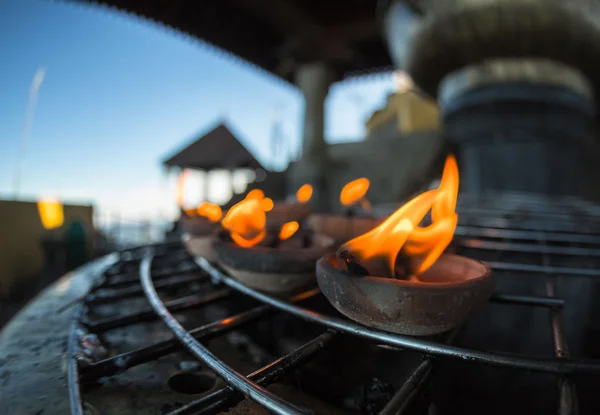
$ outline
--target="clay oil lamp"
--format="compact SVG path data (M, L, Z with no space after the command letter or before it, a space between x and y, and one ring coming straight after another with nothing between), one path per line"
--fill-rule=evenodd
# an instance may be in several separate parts
M184 232L182 238L188 252L195 257L203 257L210 262L216 262L216 257L213 246L213 242L217 231L221 229L221 225L220 221L223 216L223 212L219 206L208 202L204 202L196 209L181 210L180 220ZM259 189L254 189L248 193L245 199L249 200L254 199L260 202L260 205L264 211L270 211L273 207L273 201L269 198L265 196L263 191ZM183 184L187 171L182 174L179 189L182 189ZM181 191L178 195L178 199L181 207L183 201L183 197Z
M362 324L386 331L408 335L431 335L447 331L461 324L471 312L486 303L492 293L494 285L489 268L485 264L465 257L443 253L451 241L457 222L455 208L458 189L458 171L454 157L450 156L446 162L439 188L421 194L404 205L374 229L342 245L335 255L324 256L317 262L317 279L322 292L336 309L349 318ZM431 212L431 224L425 227L419 226L429 212Z
M329 236L334 239L336 244L341 244L369 231L381 223L383 219L366 216L357 216L356 211L358 207L362 208L363 212L370 212L371 206L366 196L370 183L367 178L360 178L346 184L343 188L340 194L340 202L344 208L344 214L314 214L309 217L309 225L315 232Z
M302 224L307 217L311 214L312 208L310 201L313 191L312 186L308 184L305 184L300 187L296 193L296 200L292 202L275 202L267 212L266 221L267 228L271 230L277 230L286 223L293 221L295 221Z
M204 202L195 210L182 211L181 221L184 231L182 239L187 251L194 257L202 257L211 262L216 262L216 258L213 247L213 241L216 233L220 228L220 220L222 216L222 211L219 206L208 202Z
M219 265L234 278L252 288L278 295L286 295L313 283L315 279L315 265L317 260L331 249L333 242L330 238L316 234L302 235L308 231L302 229L297 221L286 222L275 232L266 227L267 213L258 199L245 199L232 207L221 223L224 229L218 233L214 243L214 247Z

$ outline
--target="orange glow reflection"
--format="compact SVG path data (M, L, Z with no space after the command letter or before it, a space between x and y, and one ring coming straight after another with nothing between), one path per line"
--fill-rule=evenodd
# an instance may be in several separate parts
M261 200L247 198L232 207L227 213L221 223L224 228L228 230L233 241L240 246L248 248L260 243L264 238L266 234L265 225L266 227L266 215L261 205Z
M221 207L215 204L207 202L204 202L197 208L196 213L199 215L207 218L210 222L215 223L219 221L222 217L222 211Z
M284 224L282 226L279 233L279 239L283 241L289 238L294 235L299 228L299 223L296 221L292 221Z
M305 184L300 187L296 193L296 199L301 203L307 203L311 199L313 192L313 187L309 184Z
M376 228L346 243L341 247L339 251L347 250L361 261L368 261L375 258L381 258L385 260L392 274L395 275L396 261L398 254L402 251L406 256L410 257L413 264L412 269L415 275L419 275L433 265L451 241L457 224L457 217L455 209L459 183L458 168L454 156L449 156L446 161L439 188L422 193L398 209ZM426 227L417 226L431 209L432 224Z
M360 202L364 209L368 211L371 207L369 202L365 197L370 185L370 181L366 178L360 178L346 184L343 188L340 194L340 201L343 206L349 207L354 205Z

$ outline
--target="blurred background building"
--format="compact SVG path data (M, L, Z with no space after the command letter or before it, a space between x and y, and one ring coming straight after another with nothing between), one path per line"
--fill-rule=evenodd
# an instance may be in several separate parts
M372 181L372 203L394 203L426 185L436 170L442 144L437 131L437 106L414 90L408 77L385 70L364 76L338 76L354 70L343 63L350 61L341 54L333 67L317 63L297 66L273 77L273 70L246 56L252 65L237 60L210 45L135 16L81 3L8 0L0 4L0 53L7 58L0 82L3 98L0 108L0 164L5 169L0 179L0 225L5 231L0 239L0 294L5 298L28 297L16 293L47 284L57 275L92 257L116 248L161 241L180 215L175 195L178 176L188 170L184 203L191 208L206 200L228 207L242 198L247 191L259 187L275 200L284 200L306 181L316 185L315 210L337 210L339 190L346 182L365 175ZM39 202L50 200L61 209L60 221L45 226ZM251 52L247 45L240 44L242 57Z

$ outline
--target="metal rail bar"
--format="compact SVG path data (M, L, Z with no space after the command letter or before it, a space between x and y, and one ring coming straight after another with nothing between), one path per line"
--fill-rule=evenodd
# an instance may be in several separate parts
M239 283L208 264L209 269L205 268L202 260L196 260L197 264L212 277L214 282L218 282L263 302L262 305L227 319L212 323L189 332L194 338L203 340L222 334L263 316L274 309L286 311L306 320L392 346L419 351L426 355L384 410L406 409L430 376L437 356L465 359L493 365L510 366L525 369L559 374L560 415L576 415L577 396L572 381L563 375L579 373L600 373L600 360L582 360L572 359L564 342L564 333L561 310L565 301L555 297L554 286L547 288L548 297L533 297L504 294L495 294L490 301L497 303L549 307L551 317L555 350L557 358L553 359L498 353L493 353L445 345L440 343L380 332L337 318L319 314L258 292ZM97 362L98 366L93 365L88 369L82 368L82 381L103 376L109 376L123 371L132 366L152 360L185 347L189 349L195 345L204 347L195 341L189 344L184 340L175 338L170 340ZM512 238L533 241L553 235L557 242L582 243L600 243L600 239L588 234L562 233L550 233L534 230L530 231L498 229L482 229L462 226L465 236L481 236L491 238ZM572 255L600 256L600 250L589 255L586 248L561 248L548 246L489 241L475 241L487 245L488 249L513 250L546 255L564 254L565 250ZM600 272L590 269L545 266L496 262L490 264L496 270L532 272L557 275L600 276ZM229 386L177 410L169 415L209 411L223 407L232 401L213 397L210 401L206 399L218 393L226 394L227 398L238 395ZM157 298L156 290L159 286L159 281L153 286L152 259L147 257L141 261L140 270L147 264L147 278ZM166 315L156 311L178 338L176 328L171 327L165 316L169 316L182 331L183 339L186 333L166 310ZM236 324L223 322L250 313ZM143 291L151 300L143 283ZM264 406L262 399L254 399ZM118 361L134 363L118 364ZM142 284L145 277L141 271ZM167 308L169 303L160 304ZM221 365L227 367L222 362L216 361ZM192 412L179 412L185 409ZM315 296L319 290L313 290ZM388 413L400 413L396 410ZM565 355L559 353L566 350Z
M91 364L82 369L82 379L87 382L101 377L112 376L125 371L132 367L152 361L181 349L181 345L176 339L172 339L117 355ZM253 321L274 310L270 306L262 305L224 319L213 322L190 331L190 334L198 340L207 340L228 332L248 322ZM557 298L530 297L500 294L496 294L489 300L501 304L526 305L548 307L564 307L564 300ZM320 290L316 288L294 296L288 300L293 303L315 297L320 294ZM164 303L167 307L171 303Z
M587 234L597 234L596 228L593 228L585 226L573 226L575 225L548 221L549 222L519 221L503 218L474 218L470 217L466 220L463 220L462 224L464 225L484 227L489 228L497 228L501 229L510 227L518 224L518 230L546 232L544 231L555 232L578 233Z
M162 248L168 250L169 248L180 247L182 242L179 240L168 240L166 241L149 244L144 245L140 245L124 248L117 251L119 254L132 253L138 251L142 251L150 249L157 250Z
M93 363L87 367L82 367L82 382L89 382L104 377L116 375L122 373L131 368L160 358L183 349L183 346L177 338L172 339L160 342L131 351L127 352ZM210 323L192 330L188 333L198 340L208 340L227 333L245 324L253 321L267 314L272 308L266 305L262 305L251 309L230 317Z
M325 332L314 339L308 342L286 355L248 375L247 378L261 386L265 387L279 380L279 379L310 359L317 353L326 347L332 341L336 334L335 332ZM244 399L231 386L226 386L198 400L192 402L178 409L167 414L168 415L183 415L215 413L235 405Z
M573 268L569 267L553 267L555 266L545 267L540 265L494 262L486 262L494 271L507 271L522 272L540 274L546 273L552 275L587 277L600 277L600 269Z
M400 388L379 414L380 415L397 415L402 414L409 409L411 404L418 395L425 383L430 377L437 360L430 356L426 356L417 367L413 370ZM443 344L451 344L457 336L459 329L455 329L437 337Z
M111 280L120 276L129 274L135 272L136 276L139 269L139 260L135 260L128 266L123 266L121 262L117 262L111 267L106 270L104 274L104 280Z
M392 346L408 349L426 354L476 362L498 366L506 366L541 372L564 374L600 374L600 360L567 359L545 358L504 353L496 352L488 352L461 347L444 345L436 342L408 336L404 336L373 330L346 320L321 314L289 303L254 290L223 274L202 258L196 258L198 265L211 275L213 279L221 282L232 288L258 300L308 321L323 325L335 330L341 331Z
M197 342L195 338L189 334L169 312L160 299L152 281L150 272L152 260L152 255L143 259L140 265L140 277L143 289L151 306L162 319L175 336L194 356L202 361L231 386L247 397L257 402L272 412L283 415L307 413L307 411L289 403L260 386L250 381L244 376L237 372L220 360L204 346Z
M531 218L533 215L536 219L559 221L570 224L575 223L573 220L573 214L564 211L560 212L536 212L529 210L512 210L488 208L476 208L462 207L459 212L464 215L480 217L500 217L509 219L513 217L526 220ZM590 215L585 212L581 212L577 219L581 219L581 221L588 221L598 223L598 216Z
M131 277L120 279L116 281L111 280L116 278L116 276L109 279L103 284L99 287L106 289L118 288L129 285L139 285L139 280L138 269L136 269L136 272L131 272ZM176 276L181 275L192 275L197 274L197 267L191 267L182 269L165 272L165 271L158 273L154 280L159 280ZM122 274L118 274L117 276L124 275Z
M477 237L482 237L502 239L513 239L534 241L538 241L542 234L546 241L551 242L558 242L584 244L591 244L595 245L600 244L600 239L597 235L591 234L563 233L559 233L536 231L531 231L511 229L501 228L488 228L473 226L468 226L463 224L456 227L455 232L455 236Z
M541 197L532 193L516 194L498 193L476 198L471 198L467 195L460 197L459 206L464 207L503 210L522 210L538 212L542 211L547 212L565 212L566 210L574 212L584 212L597 210L595 205L579 198L573 197ZM502 198L501 207L498 207L498 197Z
M109 278L129 272L122 269L133 266L136 273L139 271L139 264L145 252L152 251L157 259L179 252L184 252L189 257L186 251L182 249L180 241L167 241L164 242L146 245L142 245L123 249L115 251L114 254L118 254L119 260L105 271L105 275ZM176 247L179 249L171 249Z
M125 299L141 296L144 292L140 284L138 285L118 290L107 290L104 292L100 290L89 296L86 300L88 304L93 305L106 304ZM203 282L208 282L208 277L203 275L201 276L185 276L175 277L171 279L162 279L154 286L158 290L164 290L186 285L196 282L205 283Z
M571 380L565 376L560 376L557 383L559 391L559 415L578 415L579 411L578 409L577 394L575 387ZM563 316L562 310L552 309L550 312L550 319L552 330L552 336L554 348L554 353L557 358L570 358L570 353L565 334ZM556 297L556 276L548 276L545 285L546 293L548 297ZM550 267L550 257L545 253L542 257L542 262L544 267ZM544 239L540 238L540 242L545 245Z
M138 365L152 361L182 349L184 345L175 338L127 352L93 363L86 367L82 368L82 381L88 382L103 377L116 375ZM231 316L188 331L191 335L198 340L208 340L231 331L268 314L268 312L278 311L267 305L261 305ZM299 302L314 297L320 293L317 288L297 295L291 298L289 302Z
M423 385L429 378L433 369L434 358L430 357L426 357L422 361L410 375L409 377L379 414L380 415L396 415L404 413L419 393Z
M503 208L527 207L533 209L556 209L560 208L565 209L589 209L596 206L576 196L548 196L528 192L514 191L507 192L503 191L488 191L483 194L474 197L468 194L460 194L459 201L462 206L467 203L485 207L493 207L498 205L499 198L501 198Z
M572 381L564 376L560 376L558 381L559 395L559 415L575 415L579 414L576 389ZM550 312L555 356L559 358L570 358L570 353L564 331L564 324L561 310L553 309ZM546 283L546 290L549 296L554 296L555 288L554 276L550 279Z
M560 395L559 408L559 415L579 415L577 394L573 382L569 379L564 376L561 376L558 381L558 386Z
M156 320L158 317L152 309L144 311L113 318L109 318L94 322L85 321L81 322L91 331L98 334L110 330L123 327L134 324ZM191 295L164 303L168 310L172 312L181 311L204 306L217 301L229 297L232 292L228 289L224 288L206 294L198 295Z
M137 272L139 269L139 264L144 256L149 252L153 253L157 259L162 259L171 255L176 254L182 250L163 250L151 249L151 245L147 247L141 247L136 249L136 251L119 251L115 252L119 255L119 261L115 273L112 269L107 275L109 278L133 272Z
M482 213L487 214L491 213L497 215L509 213L534 215L543 217L548 216L555 216L571 218L575 212L586 218L597 219L598 215L588 211L582 206L578 207L565 205L566 206L553 206L555 209L548 209L547 206L539 205L529 205L520 203L511 207L509 202L506 206L503 202L503 207L498 207L497 205L483 206L475 206L461 205L460 207L461 211L472 213ZM540 210L545 207L544 211Z
M546 245L496 242L470 239L459 241L462 247L481 250L499 250L507 252L518 252L540 254L560 255L569 256L577 256L600 257L600 249L596 249L572 247L548 246Z
M83 406L80 388L78 366L77 354L79 347L79 326L78 322L83 308L81 304L78 304L74 314L73 320L71 324L68 342L67 359L67 383L71 413L73 415L84 415Z
M502 206L517 207L546 208L575 208L579 209L588 208L590 204L586 201L574 196L552 196L520 191L487 191L474 197L468 194L461 194L459 198L461 204L465 202L486 207L498 206L498 198L502 198Z
M531 306L537 306L555 308L564 308L564 299L557 298L539 297L526 296L503 294L494 294L490 299L490 301L500 304L526 305Z

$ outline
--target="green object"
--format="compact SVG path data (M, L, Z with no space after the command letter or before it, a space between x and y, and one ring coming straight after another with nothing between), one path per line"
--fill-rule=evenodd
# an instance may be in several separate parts
M75 221L70 224L65 233L65 244L66 266L69 271L84 264L87 260L87 243L86 232L83 224L77 221Z

